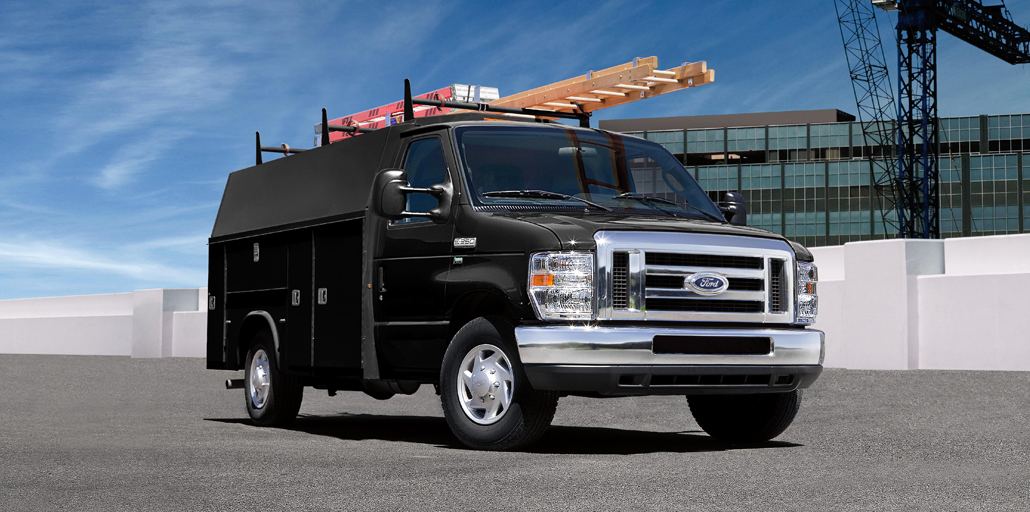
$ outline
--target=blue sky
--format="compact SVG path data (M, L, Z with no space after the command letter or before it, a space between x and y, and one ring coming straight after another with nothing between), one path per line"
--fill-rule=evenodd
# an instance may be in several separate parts
M835 108L856 112L831 0L782 2L749 1L469 2L354 2L339 0L286 3L216 1L198 2L4 2L0 34L0 299L130 291L144 288L205 286L206 246L228 172L254 164L253 132L259 130L265 143L310 148L322 106L337 117L400 99L407 76L418 93L460 82L496 86L505 95L629 61L636 56L656 55L662 68L704 59L717 72L714 84L600 112L595 119ZM1030 71L1003 63L944 34L938 51L941 116L1030 112ZM1006 2L1018 23L1030 26L1030 0ZM881 29L893 62L893 37L884 15Z

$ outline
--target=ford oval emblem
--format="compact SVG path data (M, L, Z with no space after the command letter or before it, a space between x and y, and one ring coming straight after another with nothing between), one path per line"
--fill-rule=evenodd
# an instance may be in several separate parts
M685 280L685 286L689 289L700 295L711 296L723 293L728 287L729 283L728 278L720 274L712 272L699 272L692 275Z

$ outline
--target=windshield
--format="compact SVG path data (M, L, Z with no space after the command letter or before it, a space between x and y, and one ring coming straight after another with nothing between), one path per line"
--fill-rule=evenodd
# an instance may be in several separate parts
M568 129L508 126L465 126L454 129L473 203L478 206L538 208L571 207L594 207L605 210L704 218L723 221L721 212L676 158L658 144L635 138L600 132Z

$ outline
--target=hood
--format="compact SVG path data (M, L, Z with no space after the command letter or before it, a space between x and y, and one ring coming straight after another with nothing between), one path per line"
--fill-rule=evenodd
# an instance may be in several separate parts
M790 244L799 260L811 262L812 256L802 245L790 241L781 235L762 229L745 226L739 226L707 220L667 217L657 217L637 215L633 216L592 212L538 212L509 212L504 215L549 229L556 235L560 242L563 250L591 250L596 248L593 236L598 230L617 231L647 231L731 235L735 236L754 237L785 241Z

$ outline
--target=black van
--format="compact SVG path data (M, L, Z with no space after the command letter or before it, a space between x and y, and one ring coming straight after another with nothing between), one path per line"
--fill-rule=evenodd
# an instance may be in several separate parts
M800 402L799 390L812 385L822 370L824 334L808 328L817 314L816 269L808 250L772 232L745 226L746 210L738 194L728 194L723 207L714 203L676 158L659 145L640 138L594 129L480 113L427 117L390 126L230 174L210 241L207 365L210 369L245 370L242 386L249 415L259 425L285 425L297 416L304 388L362 391L380 399L414 392L423 384L435 385L448 423L460 441L474 448L511 449L527 446L545 433L561 396L684 395L699 425L712 436L731 441L764 441L779 435L793 420Z

